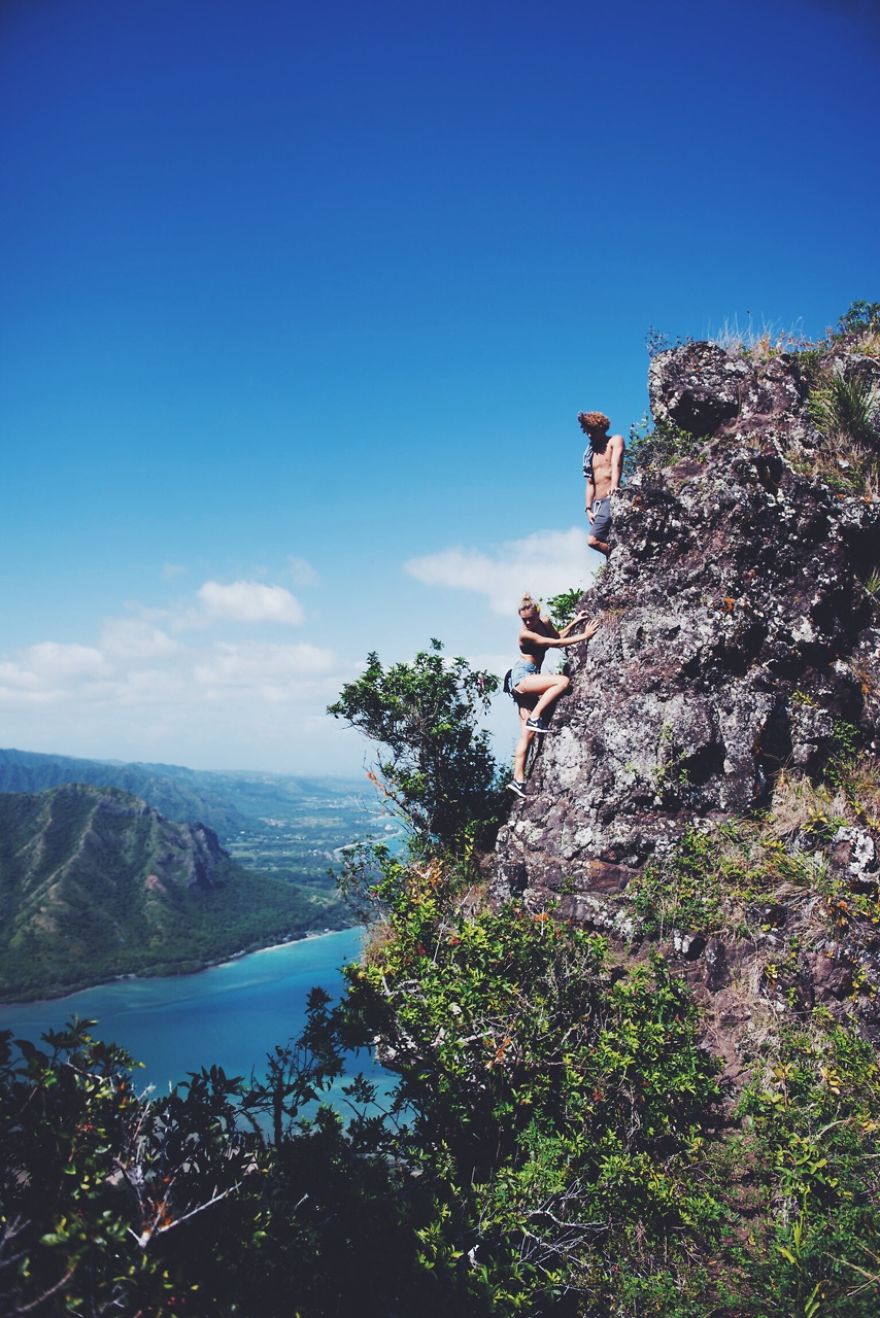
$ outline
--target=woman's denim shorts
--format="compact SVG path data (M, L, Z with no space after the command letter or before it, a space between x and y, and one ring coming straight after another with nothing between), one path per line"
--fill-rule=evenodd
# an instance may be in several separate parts
M531 660L521 659L515 662L511 671L511 687L515 691L520 682L526 677L537 674L540 670Z

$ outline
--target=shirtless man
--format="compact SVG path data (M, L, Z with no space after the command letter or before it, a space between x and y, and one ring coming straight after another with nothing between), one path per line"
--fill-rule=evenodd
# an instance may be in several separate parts
M590 527L587 544L608 557L609 551L608 536L612 526L612 496L620 489L625 442L622 434L608 435L609 418L600 412L578 413L578 420L582 430L589 438L589 444L584 453L583 470L586 479L585 508Z

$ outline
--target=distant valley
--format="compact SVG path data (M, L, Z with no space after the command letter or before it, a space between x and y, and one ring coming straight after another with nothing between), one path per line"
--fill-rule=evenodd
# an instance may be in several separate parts
M307 777L246 771L228 772L195 770L175 765L140 763L118 763L0 748L0 792L35 792L73 782L120 788L144 799L168 818L184 822L198 820L212 828L223 840L265 818L296 819L303 804L372 803L376 794L365 781Z
M246 866L285 880L326 889L334 886L328 872L339 868L337 849L365 836L377 837L395 831L368 781L260 773L200 771L174 765L106 762L0 748L0 793L32 793L74 782L122 789L141 798L169 819L182 823L201 822L215 831L223 847Z
M0 749L0 1001L51 996L127 974L167 974L193 970L246 949L352 923L352 916L337 894L332 871L338 869L340 850L358 838L392 835L393 827L367 784L276 775L209 773L162 765L120 765Z

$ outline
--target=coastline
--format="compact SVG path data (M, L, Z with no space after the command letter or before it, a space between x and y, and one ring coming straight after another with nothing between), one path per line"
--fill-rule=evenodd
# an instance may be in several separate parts
M234 964L247 956L281 950L295 943L310 941L349 931L360 926L355 924L338 929L309 930L270 944L247 947L200 964L179 969L164 969L156 972L144 971L117 974L66 986L53 993L0 1000L0 1010L12 1009L16 1007L55 1003L85 991L119 983L160 979L180 979L200 974L204 971Z
M264 1073L266 1061L278 1044L298 1037L308 1020L308 996L314 987L323 988L335 1002L345 990L342 966L360 957L363 928L353 927L329 936L295 939L275 946L276 956L242 956L199 975L146 977L94 986L70 996L0 1008L0 1031L10 1030L13 1038L29 1040L39 1049L47 1031L66 1031L72 1016L98 1023L88 1028L92 1037L118 1045L134 1060L137 1086L153 1086L160 1095L202 1067L221 1066L229 1077Z
M244 955L257 955L277 951L289 946L291 942L306 941L311 941L350 931L359 927L359 923L337 929L326 928L319 931L309 931L296 937L277 943L237 953L226 961L217 963L219 965L230 963Z

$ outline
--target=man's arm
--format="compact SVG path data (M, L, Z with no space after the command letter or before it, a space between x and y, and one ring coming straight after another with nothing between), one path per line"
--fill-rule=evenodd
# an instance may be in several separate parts
M625 448L625 443L623 435L613 435L611 441L611 488L610 493L615 493L619 490L620 486Z
M595 483L591 472L586 481L585 500L585 509L588 519L592 524L593 518L591 509L592 503L595 497Z

